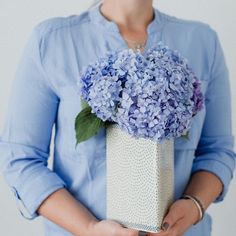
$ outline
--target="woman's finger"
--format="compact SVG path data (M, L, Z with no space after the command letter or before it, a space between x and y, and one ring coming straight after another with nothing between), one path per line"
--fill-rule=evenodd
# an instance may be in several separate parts
M177 202L175 203L170 207L168 212L166 216L164 217L162 225L162 229L165 231L169 230L174 224L184 216L183 212L179 206L178 208L178 204Z
M188 225L185 219L183 218L181 218L175 222L172 226L172 227L169 228L168 231L163 231L159 233L153 234L148 234L148 236L170 236L168 235L182 236L187 229L188 229Z
M187 229L188 229L189 225L189 224L186 219L187 218L182 218L177 221L175 223L169 230L168 232L168 236L169 234L171 235L182 236Z

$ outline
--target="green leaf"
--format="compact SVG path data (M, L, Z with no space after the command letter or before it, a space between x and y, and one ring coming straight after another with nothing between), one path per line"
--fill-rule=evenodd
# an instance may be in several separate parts
M75 120L76 141L76 147L77 145L77 144L84 141L88 139L94 135L97 134L100 128L104 127L104 121L97 117L95 113L91 113L91 107L89 106L87 107L85 107L77 116Z
M87 108L85 107L90 107L88 103L87 104L87 100L86 102L85 100L81 98L81 103L82 109Z

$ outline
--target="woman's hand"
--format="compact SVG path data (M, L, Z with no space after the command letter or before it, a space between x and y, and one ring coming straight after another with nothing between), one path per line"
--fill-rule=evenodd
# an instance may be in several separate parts
M180 199L176 201L171 205L167 214L163 220L163 225L162 223L163 230L159 233L149 233L148 236L182 236L187 229L191 226L197 221L199 217L199 213L197 208L193 201L190 199Z
M93 222L95 221L91 222L91 223L88 230L88 234L86 235L93 236L138 236L138 230L127 228L124 227L120 224L114 221L110 220L100 220L102 221Z
M197 208L193 201L189 199L179 199L173 203L170 207L168 212L163 221L163 230L158 233L152 233L146 234L149 236L182 236L187 229L197 221L199 217L199 213ZM117 222L110 220L101 220L103 221L92 222L89 228L88 235L99 236L138 236L138 230L131 229L129 228L125 228Z

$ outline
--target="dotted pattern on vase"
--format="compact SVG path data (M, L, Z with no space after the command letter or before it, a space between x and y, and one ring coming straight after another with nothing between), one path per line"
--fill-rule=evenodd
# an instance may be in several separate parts
M157 143L149 139L139 138L133 137L125 131L119 128L118 124L112 124L107 127L106 134L106 145L107 189L107 203L106 214L108 219L117 221L125 227L150 232L159 232L163 218L168 208L173 201L173 195L174 189L173 185L174 169L174 139L166 140L162 143Z

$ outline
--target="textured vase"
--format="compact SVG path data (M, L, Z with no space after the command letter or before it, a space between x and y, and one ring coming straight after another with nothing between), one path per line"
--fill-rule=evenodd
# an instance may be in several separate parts
M173 201L174 186L174 144L173 139L158 143L149 139L141 138L136 139L126 132L119 128L118 124L112 124L107 127L106 134L106 146L107 182L107 206L106 211L107 219L116 221L125 227L147 232L159 232L161 229L161 225L163 218L166 213L168 208Z

